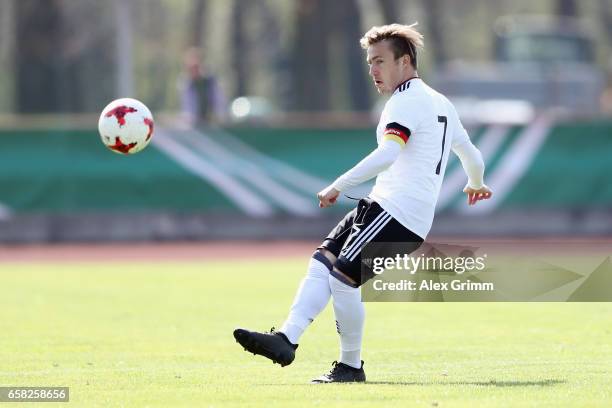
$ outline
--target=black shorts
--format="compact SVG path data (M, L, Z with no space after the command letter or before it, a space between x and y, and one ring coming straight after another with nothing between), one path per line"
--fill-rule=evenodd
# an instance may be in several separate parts
M358 206L347 214L330 233L319 247L326 249L335 255L337 259L334 265L337 269L349 277L360 286L374 275L362 277L361 258L361 251L364 245L370 242L397 242L410 243L407 253L414 251L423 243L423 238L406 228L380 207L380 205L370 198L359 199Z

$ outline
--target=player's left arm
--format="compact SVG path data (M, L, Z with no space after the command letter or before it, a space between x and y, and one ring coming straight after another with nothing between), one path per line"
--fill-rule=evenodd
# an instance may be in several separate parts
M317 195L320 202L319 207L328 207L334 204L341 191L354 187L374 177L392 165L398 157L402 149L406 144L410 135L409 129L396 122L387 125L382 143L372 152L351 169L336 179L332 184L321 191Z
M475 205L478 201L491 198L492 194L491 190L484 182L484 175L485 165L480 151L472 143L469 139L452 147L453 152L458 156L468 177L468 181L463 191L467 194L468 200L468 205Z
M455 108L451 105L450 114L455 130L453 134L451 149L457 155L468 178L468 181L463 191L467 195L468 205L473 205L481 200L490 199L492 195L492 191L484 182L484 177L485 165L481 153L478 149L471 141L467 132L461 122Z

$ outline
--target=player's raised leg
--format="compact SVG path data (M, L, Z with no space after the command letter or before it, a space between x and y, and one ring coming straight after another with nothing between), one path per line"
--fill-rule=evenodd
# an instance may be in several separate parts
M306 329L327 305L331 296L331 290L329 284L329 275L333 265L345 241L350 234L354 219L363 206L359 206L346 215L331 232L321 245L315 252L310 260L306 277L302 281L295 297L288 316L280 331L272 330L266 333L256 332L243 329L235 329L234 334L235 339L248 351L268 358L282 366L290 364L294 359L299 340Z
M240 345L244 347L244 350L252 353L255 355L260 355L269 359L275 364L278 363L283 367L292 363L295 358L295 351L299 345L291 343L283 333L276 331L272 328L269 332L261 332L251 331L246 329L238 328L233 333L235 339Z
M310 261L307 274L301 283L295 297L288 316L280 331L286 335L289 340L294 344L298 344L300 338L306 329L322 311L329 302L331 295L328 278L336 257L328 251L324 249L318 249L313 255Z
M272 330L266 333L262 333L239 329L234 330L234 337L247 351L270 358L274 362L284 366L290 364L294 359L299 340L306 329L325 307L329 301L331 294L328 278L335 257L323 249L318 249L313 255L309 263L307 274L302 281L290 310L288 317L280 331Z

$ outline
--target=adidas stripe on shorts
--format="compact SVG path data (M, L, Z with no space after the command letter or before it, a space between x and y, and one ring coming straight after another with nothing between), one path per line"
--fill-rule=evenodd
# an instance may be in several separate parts
M347 214L330 233L319 247L327 249L337 257L335 267L356 282L359 286L373 276L368 276L362 279L361 266L361 250L368 242L396 242L415 243L410 249L415 250L421 245L423 239L402 225L370 198L359 199L358 206Z

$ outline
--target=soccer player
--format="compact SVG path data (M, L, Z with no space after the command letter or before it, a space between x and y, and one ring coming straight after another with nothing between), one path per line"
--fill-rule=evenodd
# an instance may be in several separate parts
M341 348L339 362L334 362L331 371L312 381L318 383L365 381L361 351L365 315L359 287L363 284L361 273L361 250L368 242L406 242L414 245L408 252L417 248L427 236L432 224L434 213L450 151L459 157L468 180L465 189L469 206L491 197L492 191L483 183L484 165L480 152L471 142L458 117L456 110L447 98L424 83L417 74L417 51L423 46L422 35L412 26L393 24L371 28L359 42L366 51L369 72L379 93L389 95L376 131L378 147L371 153L318 194L319 206L323 208L333 205L341 192L375 177L376 181L371 193L344 217L315 251L309 264L307 273L298 290L288 316L281 329L263 333L240 329L234 330L234 337L247 351L264 356L283 366L291 364L303 332L332 299Z

